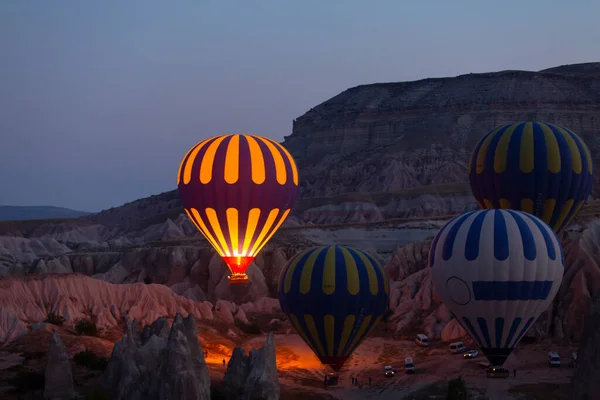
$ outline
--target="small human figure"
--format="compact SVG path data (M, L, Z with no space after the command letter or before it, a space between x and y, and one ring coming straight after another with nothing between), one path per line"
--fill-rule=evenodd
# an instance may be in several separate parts
M223 366L227 365L226 364L226 362L224 358L222 361Z
M516 368L514 368L513 371L513 377L516 378Z
M327 388L328 380L327 376L325 376L324 379L324 387Z
M359 386L357 385L359 385L358 378L357 376L355 379L355 385Z
M352 385L355 385L355 378L356 377L352 376Z
M372 378L370 377L369 376L368 381L369 386L371 386Z

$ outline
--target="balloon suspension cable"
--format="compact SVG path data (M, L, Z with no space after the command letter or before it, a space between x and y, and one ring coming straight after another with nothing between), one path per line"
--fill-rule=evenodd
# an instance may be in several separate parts
M254 259L254 257L250 256L239 256L226 256L222 257L228 266L230 270L231 274L228 278L231 284L248 284L248 277L246 271L249 266Z

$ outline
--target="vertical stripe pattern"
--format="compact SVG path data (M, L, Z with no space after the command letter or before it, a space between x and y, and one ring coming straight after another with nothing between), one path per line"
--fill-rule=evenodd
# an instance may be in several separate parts
M506 125L496 128L484 136L475 147L471 155L468 168L470 184L475 198L482 208L495 208L519 210L535 215L551 226L556 233L566 228L579 211L591 192L593 181L593 168L592 159L588 148L581 138L567 128L547 123L530 121Z
M554 231L537 217L520 211L493 209L474 211L456 217L441 228L432 243L429 256L429 265L433 284L447 307L463 327L476 341L492 364L501 365L532 324L551 303L559 289L564 271L564 259L562 247Z
M377 261L367 253L353 248L340 246L314 247L291 258L281 271L279 278L279 298L282 310L292 320L297 319L293 326L324 364L331 366L334 370L339 371L346 360L375 327L388 309L389 291L389 282L385 271Z
M297 195L299 180L297 168L292 157L284 147L270 139L254 135L236 134L211 137L197 144L188 151L181 162L177 177L179 194L187 214L198 229L226 262L234 274L243 274L248 265L284 222L293 207Z

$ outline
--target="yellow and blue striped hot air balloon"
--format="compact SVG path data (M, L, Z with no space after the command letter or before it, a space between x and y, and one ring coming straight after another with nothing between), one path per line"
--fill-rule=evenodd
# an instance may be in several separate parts
M330 365L337 373L351 354L376 326L388 309L389 295L388 279L384 270L369 254L360 250L341 246L314 247L298 254L291 259L282 270L279 279L279 298L282 310L288 317L294 328L311 348L324 365Z
M589 150L581 138L568 129L553 124L538 122L521 122L498 127L487 134L478 142L471 156L468 167L470 184L475 198L482 209L514 209L532 214L543 220L557 233L563 230L577 214L590 194L593 182L593 165Z

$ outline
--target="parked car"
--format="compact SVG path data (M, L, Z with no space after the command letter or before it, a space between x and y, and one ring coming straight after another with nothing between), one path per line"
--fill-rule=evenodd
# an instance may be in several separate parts
M510 374L509 370L506 369L502 367L497 367L499 366L493 367L494 366L490 367L486 370L486 374L488 378L508 378Z
M408 375L409 374L415 373L415 365L413 360L411 357L407 357L406 359L405 357L405 371Z
M467 359L472 359L477 357L479 353L478 350L474 349L469 349L471 350L467 350L463 355L464 358Z
M463 342L453 342L455 343L451 343L449 347L452 354L458 354L463 353L466 351L466 347L465 347Z
M424 334L418 334L415 340L415 341L419 346L423 347L427 347L431 345L431 342L429 338Z
M389 366L384 366L384 371L385 377L392 378L390 377L394 377L395 373L394 369L391 366L387 365Z
M560 357L556 352L552 351L550 352L548 352L548 362L551 367L560 367L561 362L560 361Z

